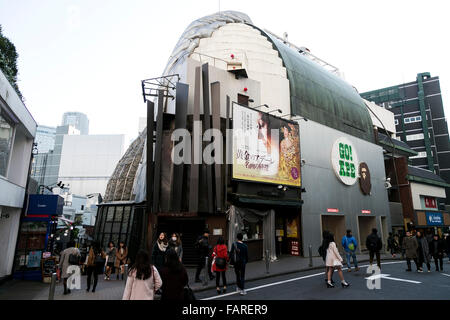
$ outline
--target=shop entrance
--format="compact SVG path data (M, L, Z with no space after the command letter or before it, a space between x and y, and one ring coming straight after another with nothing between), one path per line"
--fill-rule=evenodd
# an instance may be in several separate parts
M189 266L197 265L198 262L197 251L194 246L195 242L199 236L203 234L205 227L205 220L203 219L172 218L158 217L157 237L161 232L165 232L170 239L172 233L179 233L182 242L183 252L183 264Z
M278 257L282 255L303 256L301 241L300 226L300 215L297 210L285 210L276 211L275 228L275 234L276 254Z
M334 234L334 238L338 249L339 251L343 251L342 245L341 242L342 237L346 234L345 217L346 216L326 215L322 215L322 232L326 230L331 232Z
M376 228L376 217L360 216L358 217L359 233L359 242L361 250L367 250L366 243L367 236L371 233L373 228Z

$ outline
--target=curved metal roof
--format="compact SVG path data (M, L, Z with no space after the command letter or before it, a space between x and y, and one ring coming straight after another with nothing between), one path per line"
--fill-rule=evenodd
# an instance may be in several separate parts
M362 99L359 95L355 88L337 76L326 70L314 62L257 27L253 26L271 41L274 47L279 53L287 72L290 85L291 107L291 114L301 116L368 141L374 142L373 125L370 115Z

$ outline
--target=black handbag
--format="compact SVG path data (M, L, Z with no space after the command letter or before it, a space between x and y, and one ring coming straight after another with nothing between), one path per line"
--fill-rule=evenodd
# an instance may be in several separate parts
M183 298L184 301L195 301L196 299L196 298L192 289L191 289L188 284L183 290L184 297Z
M82 258L78 255L74 254L70 254L69 257L69 261L68 261L70 265L80 265L80 260Z
M224 269L226 266L226 259L224 258L216 257L215 259L215 263L216 267L220 269Z

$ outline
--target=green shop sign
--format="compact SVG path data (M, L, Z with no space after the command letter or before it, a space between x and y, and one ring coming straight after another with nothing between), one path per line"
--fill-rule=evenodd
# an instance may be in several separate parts
M335 141L332 150L331 159L333 168L338 178L342 182L347 185L353 185L357 180L358 176L357 169L359 164L357 154L355 149L353 145L349 139L342 137Z

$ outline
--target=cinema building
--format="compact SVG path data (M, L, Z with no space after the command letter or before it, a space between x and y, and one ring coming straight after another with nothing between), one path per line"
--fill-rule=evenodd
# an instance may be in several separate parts
M254 26L248 16L240 12L226 11L196 20L184 32L172 54L162 77L142 81L142 89L150 117L145 131L136 139L118 165L108 184L104 203L99 208L95 234L105 247L109 240L125 240L133 252L140 246L149 246L160 232L178 232L182 234L185 264L195 263L194 239L207 227L210 231L212 244L221 235L231 244L238 232L243 232L250 249L251 260L262 259L268 253L272 261L283 255L308 255L309 245L316 256L323 230L330 230L340 239L350 228L365 250L365 238L375 226L384 237L391 227L382 147L376 144L372 121L366 106L354 87L319 63L312 55L269 32ZM183 128L190 133L189 138L179 138ZM182 164L171 158L172 153L185 160ZM212 163L205 159L205 154L217 158ZM153 148L146 148L152 139ZM211 136L209 129L216 129Z

